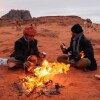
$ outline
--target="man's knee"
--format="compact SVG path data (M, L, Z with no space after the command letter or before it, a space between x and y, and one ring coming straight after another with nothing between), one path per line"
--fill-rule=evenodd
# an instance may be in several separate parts
M61 55L57 57L57 60L58 62L68 64L68 56L64 55Z
M84 59L80 59L77 63L76 61L76 64L75 64L78 68L83 69L89 66L90 66L91 62L88 58L82 58Z

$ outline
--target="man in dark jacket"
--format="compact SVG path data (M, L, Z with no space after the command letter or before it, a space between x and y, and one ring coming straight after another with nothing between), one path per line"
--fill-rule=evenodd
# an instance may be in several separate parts
M90 41L84 36L82 27L78 24L76 24L71 28L72 34L72 35L69 48L66 48L65 45L61 45L62 52L65 54L70 54L68 55L63 55L58 57L57 59L59 62L63 62L67 64L67 63L71 63L74 67L79 68L81 68L87 70L92 70L90 71L98 69L97 68L97 66L96 61L94 57L94 53L93 48ZM81 52L85 53L84 54L84 58L82 58Z
M25 61L29 60L33 60L35 64L40 63L39 61L42 61L42 59L44 56L44 54L40 53L37 46L37 41L38 40L34 39L34 37L36 33L36 31L34 27L32 26L27 26L29 27L25 27L25 29L23 31L24 36L19 39L15 42L14 52L13 52L8 60L8 64L9 68L13 68L14 67L22 65L21 66L25 63Z

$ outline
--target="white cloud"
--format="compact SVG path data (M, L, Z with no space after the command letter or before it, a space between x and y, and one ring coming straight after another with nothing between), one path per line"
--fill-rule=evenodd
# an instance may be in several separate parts
M0 16L1 16L5 13L11 10L12 9L19 9L28 10L30 11L32 16L34 17L41 16L47 16L51 15L49 16L56 15L71 15L69 14L73 15L74 14L81 17L89 17L93 19L95 20L93 21L97 21L97 18L100 23L100 18L99 20L100 14L99 15L100 9L100 0L8 0L10 1L6 0L2 0L1 2L0 0Z

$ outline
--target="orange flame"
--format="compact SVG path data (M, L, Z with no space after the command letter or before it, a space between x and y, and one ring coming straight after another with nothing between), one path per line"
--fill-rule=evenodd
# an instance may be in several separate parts
M80 52L81 58L84 58L85 54L84 55L84 51L82 51Z
M24 81L25 80L22 84L23 89L28 92L30 92L36 88L40 86L43 87L44 85L44 83L48 82L53 76L59 73L65 73L69 70L70 64L65 65L64 63L50 63L46 60L44 60L41 67L37 67L37 68L33 70L34 76L28 76L24 77Z

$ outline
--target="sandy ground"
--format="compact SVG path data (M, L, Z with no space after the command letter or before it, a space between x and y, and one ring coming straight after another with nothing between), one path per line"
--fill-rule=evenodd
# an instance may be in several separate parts
M0 66L0 100L36 100L34 99L39 100L62 100L100 100L100 80L95 78L94 75L98 73L100 69L100 25L99 25L96 32L91 29L84 28L84 33L91 41L93 45L95 56L98 66L98 70L90 72L84 72L80 70L77 70L71 67L67 74L63 74L57 75L54 77L55 82L57 82L60 84L66 86L60 90L61 94L57 95L47 96L41 96L37 98L35 98L36 95L32 93L30 97L26 97L24 94L21 96L20 97L18 91L13 85L13 83L17 81L18 81L19 77L23 76L24 75L24 71L20 69L16 70L9 70L7 66ZM36 37L35 37L38 41L38 46L40 51L45 51L47 54L47 60L50 62L56 62L56 59L58 55L62 54L62 53L59 46L63 41L66 45L68 47L71 35L71 34L70 30L71 26L63 26L55 24L46 25L44 24L42 25L38 25L37 27L38 33ZM11 26L13 27L0 27L0 58L8 58L11 53L13 52L14 42L23 35L22 32L23 31L16 31L15 27Z

